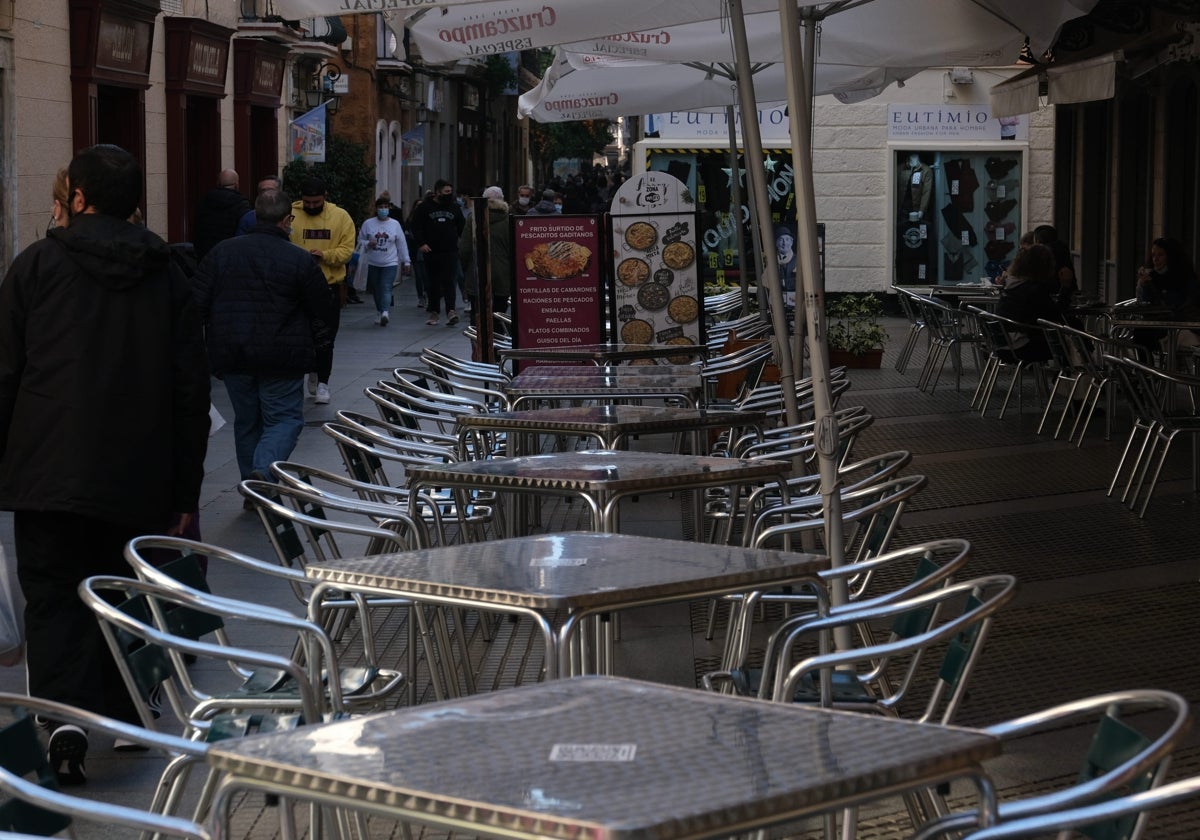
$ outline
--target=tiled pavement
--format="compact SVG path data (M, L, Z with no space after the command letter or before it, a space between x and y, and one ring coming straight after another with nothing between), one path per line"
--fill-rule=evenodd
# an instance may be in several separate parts
M852 371L853 387L841 404L862 404L878 419L861 437L856 451L862 455L904 448L915 454L910 472L923 472L930 480L907 514L896 545L947 536L968 537L975 547L970 573L1012 572L1023 584L1019 600L1000 616L958 720L968 726L988 723L1080 696L1116 688L1165 687L1200 701L1200 637L1195 606L1200 595L1200 512L1189 488L1186 441L1180 441L1144 521L1104 495L1127 429L1124 416L1115 417L1114 440L1103 441L1103 421L1098 419L1082 448L1036 436L1037 414L1031 389L1022 415L980 418L967 405L976 378L970 368L959 393L948 375L932 396L915 391L916 366L902 376L890 368L894 354L886 354L882 371ZM456 330L428 326L403 289L389 328L374 327L368 305L346 309L338 342L330 407L312 406L294 460L340 470L334 449L318 427L342 407L371 412L361 390L398 366L412 364L426 345L465 356L468 343ZM716 650L703 639L703 609L681 606L639 611L625 621L617 668L624 674L692 686ZM270 552L256 518L242 513L229 427L212 438L202 508L204 538L231 548L266 557ZM1019 745L994 768L1001 794L1037 790L1073 779L1085 733L1068 730ZM145 802L158 770L158 759L118 757L97 743L88 762L92 778L86 794L114 801ZM479 682L500 687L536 677L537 643L518 625L503 625L499 641L490 644ZM678 501L646 498L623 509L622 522L632 532L662 535L664 523L675 528L682 518ZM897 801L864 812L860 837L903 838L908 820ZM1167 812L1152 822L1148 838L1200 837L1200 806ZM276 834L273 815L249 802L239 811L236 837L271 838ZM1200 738L1193 734L1178 753L1175 774L1200 773ZM548 528L572 527L578 507L559 503L546 512ZM0 690L21 690L20 671L0 669ZM106 826L80 826L82 838L121 836ZM393 622L382 630L386 645L398 645L405 636ZM232 417L219 382L213 398L226 417ZM11 552L11 525L0 519L0 538ZM234 592L238 581L217 579L215 589ZM391 836L395 827L373 824L373 836ZM901 338L907 327L895 321L893 335Z

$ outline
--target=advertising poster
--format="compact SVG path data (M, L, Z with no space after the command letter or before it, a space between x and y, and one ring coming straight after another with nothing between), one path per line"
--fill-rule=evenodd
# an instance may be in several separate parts
M311 163L325 161L326 138L326 118L327 102L302 115L290 123L291 145L292 159Z
M614 302L619 341L623 344L656 344L695 345L702 342L703 305L699 282L696 212L613 216L614 278Z
M602 343L604 339L601 318L604 301L600 267L601 248L600 221L598 216L554 216L518 216L514 221L514 345L519 348L558 347Z

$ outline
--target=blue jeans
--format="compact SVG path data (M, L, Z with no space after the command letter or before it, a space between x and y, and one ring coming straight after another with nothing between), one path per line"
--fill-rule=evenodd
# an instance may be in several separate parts
M373 295L377 311L381 313L391 309L392 299L392 288L398 271L399 266L368 266L367 290Z
M242 374L226 374L224 381L234 412L235 448L241 479L247 479L256 471L269 478L270 466L274 461L289 459L303 428L303 376L294 379L263 378Z

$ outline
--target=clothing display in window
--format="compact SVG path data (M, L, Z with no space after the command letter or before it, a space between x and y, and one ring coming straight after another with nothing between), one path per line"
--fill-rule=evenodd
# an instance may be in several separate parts
M1019 149L999 155L995 150L936 149L902 150L894 151L894 249L895 283L913 285L976 283L1002 274L1015 252L1023 227L1021 193L1025 150Z

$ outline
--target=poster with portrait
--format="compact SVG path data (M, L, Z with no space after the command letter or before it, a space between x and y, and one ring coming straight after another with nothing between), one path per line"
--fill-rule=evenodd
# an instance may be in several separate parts
M605 339L602 321L604 297L600 266L602 250L600 217L591 215L522 216L514 218L514 290L513 301L514 323L514 346L521 348L548 348L602 343Z

